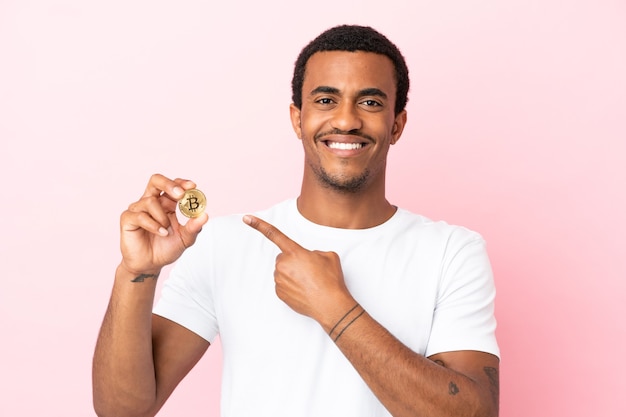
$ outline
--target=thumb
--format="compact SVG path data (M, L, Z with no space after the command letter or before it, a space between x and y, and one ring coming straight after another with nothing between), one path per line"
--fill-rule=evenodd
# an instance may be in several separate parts
M198 234L201 232L203 226L208 222L209 218L208 214L206 212L195 218L190 218L183 227L180 228L180 234L182 239L184 243L187 248L194 244Z

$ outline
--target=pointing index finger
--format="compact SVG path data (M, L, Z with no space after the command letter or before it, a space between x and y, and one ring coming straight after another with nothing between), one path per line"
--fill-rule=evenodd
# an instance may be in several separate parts
M292 240L277 228L263 220L251 215L246 215L242 218L244 222L261 233L276 245L283 252L293 252L297 250L303 249L299 244Z

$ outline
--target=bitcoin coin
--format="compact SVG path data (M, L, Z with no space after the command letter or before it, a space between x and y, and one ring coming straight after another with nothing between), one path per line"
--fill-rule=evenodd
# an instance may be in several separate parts
M178 202L178 206L181 213L185 216L190 218L197 217L203 213L206 207L206 197L200 190L196 189L189 189L191 190L186 190L184 195Z

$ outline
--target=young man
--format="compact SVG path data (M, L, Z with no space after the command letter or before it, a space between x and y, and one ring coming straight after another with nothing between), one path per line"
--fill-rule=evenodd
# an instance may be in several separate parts
M226 216L209 221L205 214L180 225L175 217L175 207L184 190L195 187L194 182L153 175L142 198L121 215L122 261L117 270L110 304L103 323L94 358L94 404L99 416L153 416L219 333L223 345L224 359L221 409L223 417L264 416L497 416L499 355L493 314L494 286L482 237L466 229L432 221L391 205L385 198L385 172L388 149L399 140L406 122L408 72L400 51L384 36L368 27L338 26L323 33L302 50L294 72L291 123L304 148L305 167L299 198L288 200L254 216ZM178 261L165 285L162 298L152 312L156 281L163 266Z

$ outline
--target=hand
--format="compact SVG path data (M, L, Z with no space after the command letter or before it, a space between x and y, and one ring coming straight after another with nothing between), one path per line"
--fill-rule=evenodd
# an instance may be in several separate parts
M311 317L320 323L327 330L334 325L336 319L356 303L346 287L339 257L335 252L309 251L292 240L271 224L253 216L246 215L243 219L245 223L262 233L280 249L281 253L277 256L274 276L277 296L298 313Z
M173 262L189 247L194 244L195 240L202 227L208 220L208 216L205 212L199 217L190 219L184 226L179 223L175 213L177 202L183 195L185 190L194 188L195 184L191 181L179 179L171 180L159 174L155 174L151 178L141 199L131 205L120 217L121 237L122 266L133 274L159 273L162 267Z

